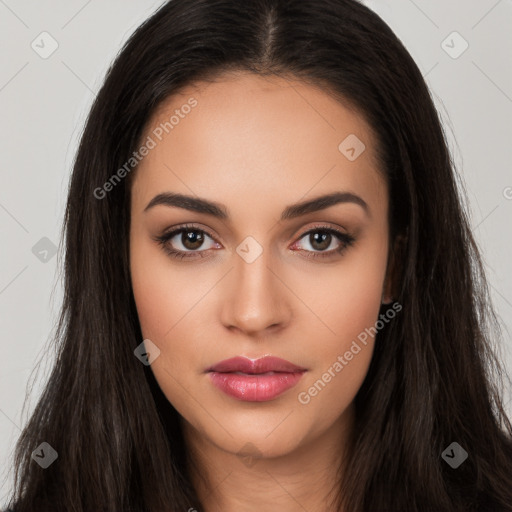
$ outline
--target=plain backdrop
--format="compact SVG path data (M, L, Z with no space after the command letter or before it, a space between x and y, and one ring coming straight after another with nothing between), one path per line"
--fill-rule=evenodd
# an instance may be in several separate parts
M161 4L162 0L0 0L0 234L0 326L1 330L0 391L0 506L13 484L10 474L12 449L36 402L51 366L52 356L45 349L54 329L62 297L59 248L63 215L70 171L85 117L110 63L134 29ZM418 64L433 94L449 139L453 157L463 176L468 196L472 228L483 253L494 303L503 326L503 340L498 352L512 375L512 241L512 124L512 0L377 0L364 2L373 9L391 26ZM512 416L511 393L506 389L507 412ZM28 383L34 386L22 414ZM36 362L40 360L44 362L35 374Z

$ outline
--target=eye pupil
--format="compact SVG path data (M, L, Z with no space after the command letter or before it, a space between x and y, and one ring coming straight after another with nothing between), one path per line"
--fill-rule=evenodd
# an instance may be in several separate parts
M324 250L329 247L331 240L332 234L322 231L317 231L310 234L310 242L313 247L318 250ZM316 242L320 243L320 247L315 247Z
M193 250L199 248L203 244L204 240L204 234L199 231L182 231L182 242L184 246L188 249Z

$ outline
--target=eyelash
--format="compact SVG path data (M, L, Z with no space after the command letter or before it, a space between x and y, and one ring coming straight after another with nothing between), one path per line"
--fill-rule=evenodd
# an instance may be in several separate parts
M200 253L207 253L209 250L187 251L182 251L173 249L169 246L168 242L177 235L184 232L196 232L208 235L212 240L216 240L209 232L192 225L187 224L179 227L155 237L152 239L160 244L168 255L173 258L179 259L196 258L195 254L202 258L207 256ZM307 251L307 258L321 259L331 257L337 254L342 254L355 242L355 238L350 235L337 230L331 227L325 226L316 226L301 235L297 240L298 241L311 233L320 232L331 234L335 236L342 243L339 248L328 251Z

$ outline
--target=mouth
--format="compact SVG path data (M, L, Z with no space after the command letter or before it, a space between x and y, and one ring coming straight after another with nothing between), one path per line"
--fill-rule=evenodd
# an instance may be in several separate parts
M257 402L272 401L297 384L307 370L281 358L267 356L259 359L253 360L243 357L236 357L222 361L206 370L212 384L225 394L231 397L242 401Z

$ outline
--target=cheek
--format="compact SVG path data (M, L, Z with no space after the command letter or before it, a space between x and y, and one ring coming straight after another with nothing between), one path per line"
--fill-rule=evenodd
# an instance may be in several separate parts
M130 252L130 267L133 292L143 338L151 340L160 350L160 355L150 366L157 380L165 393L179 387L174 377L181 379L181 375L193 369L197 373L202 368L200 360L204 350L205 335L201 328L201 311L206 296L216 281L215 277L202 274L202 278L192 279L191 271L177 270L164 251L144 239L139 241L135 237Z
M374 327L378 317L379 305L378 297L374 300L368 300L368 296L340 298L337 310L326 311L321 317L332 332L322 329L325 335L319 335L318 326L302 330L304 342L310 340L309 347L305 349L309 355L311 369L305 377L296 393L298 404L307 405L307 414L321 419L320 423L328 424L343 412L353 400L365 378L372 358L374 345Z
M189 274L173 269L172 264L162 249L147 237L133 232L130 252L130 268L133 292L143 336L150 339L164 341L167 334L171 337L180 319L184 317L201 295L203 285L198 282L191 283Z
M309 298L308 305L317 315L302 332L308 338L317 340L311 353L312 359L315 363L313 370L298 390L297 399L311 415L319 415L321 410L322 422L328 423L338 416L353 400L366 376L373 352L377 324L381 305L383 281L385 277L387 245L382 240L372 246L368 245L364 250L355 251L345 258L335 271L330 270L327 278L317 274L316 279L307 279L299 293Z
M316 318L312 317L312 322L323 334L326 342L316 347L326 354L344 346L369 326L376 322L381 304L387 259L387 245L384 236L362 242L360 246L348 251L338 265L327 268L319 268L304 279L297 280L294 289L315 314Z

